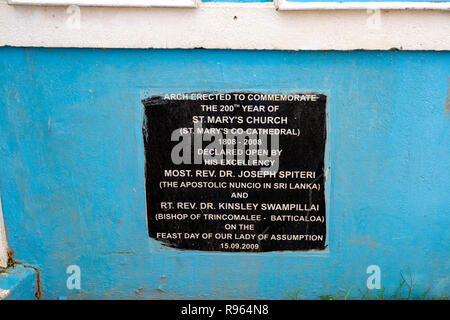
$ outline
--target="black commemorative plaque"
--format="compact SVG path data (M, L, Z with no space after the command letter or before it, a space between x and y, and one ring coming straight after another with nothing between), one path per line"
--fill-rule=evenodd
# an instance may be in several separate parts
M239 252L251 252L324 250L326 246L326 216L324 163L326 139L326 96L313 93L288 93L231 92L227 93L205 92L179 93L154 96L142 100L145 109L143 128L145 160L146 198L149 236L166 246L188 250Z

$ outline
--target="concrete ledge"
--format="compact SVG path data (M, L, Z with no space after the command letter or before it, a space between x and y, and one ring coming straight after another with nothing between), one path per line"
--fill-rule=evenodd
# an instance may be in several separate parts
M174 7L179 7L192 8L197 6L197 0L128 0L8 0L8 4L27 5L34 5L57 6L68 6L72 5L85 6L99 6L122 7L165 7L169 8Z
M273 3L202 3L197 9L181 8L138 8L17 6L8 5L5 0L0 0L0 46L41 47L141 48L180 48L284 50L388 50L393 48L401 50L450 50L450 36L449 11L435 10L283 10L275 10Z
M0 300L36 300L35 294L37 290L37 275L36 271L31 268L26 268L20 265L18 265L13 268L5 269L0 269Z
M433 2L427 1L419 2L403 1L405 2L393 1L385 1L381 2L377 1L362 2L358 1L346 2L321 2L315 1L297 2L286 0L275 0L275 5L278 10L353 10L450 10L450 3L446 2Z

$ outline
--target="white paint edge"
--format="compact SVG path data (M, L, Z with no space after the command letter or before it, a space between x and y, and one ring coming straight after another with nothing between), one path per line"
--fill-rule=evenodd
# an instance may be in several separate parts
M8 257L8 249L7 244L6 233L2 211L1 196L0 197L0 267L5 268L7 267ZM0 294L1 296L1 291Z
M286 0L274 0L275 6L277 10L284 11L309 10L450 10L450 2L294 2Z
M298 10L450 10L450 2L398 2L394 1L390 2L296 2L285 0L274 0L274 5L276 9L281 11ZM72 5L83 6L129 7L176 7L195 8L201 0L7 0L9 4L14 5L62 6L68 6ZM221 5L232 5L236 3L217 3ZM211 5L216 3L201 3L201 5ZM248 6L255 3L241 3Z
M9 294L10 294L11 290L9 289L5 290L0 288L0 300L2 300L6 299Z
M284 11L274 10L274 3L203 3L196 9L174 8L122 8L100 7L79 7L78 11L63 6L12 6L7 4L5 0L0 0L0 46L35 47L119 48L191 49L195 48L218 49L283 50L388 50L394 48L402 50L450 50L450 35L449 11L435 10L320 10ZM71 26L71 22L76 16L77 12L80 18L78 27Z
M95 6L118 7L179 7L192 8L197 7L197 0L8 0L8 4L15 5L27 5L50 6L68 6L72 5L83 6Z

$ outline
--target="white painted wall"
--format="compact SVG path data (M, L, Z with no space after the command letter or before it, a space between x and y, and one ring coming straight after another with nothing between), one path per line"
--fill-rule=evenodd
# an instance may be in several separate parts
M0 267L5 268L7 267L8 257L6 234L4 222L3 217L1 199L1 195L0 197Z
M351 50L355 49L386 50L393 48L408 50L450 50L450 11L440 10L276 10L273 3L200 3L197 8L139 8L39 6L8 5L6 0L0 0L0 46L88 47L111 48L195 48L246 49L313 50Z

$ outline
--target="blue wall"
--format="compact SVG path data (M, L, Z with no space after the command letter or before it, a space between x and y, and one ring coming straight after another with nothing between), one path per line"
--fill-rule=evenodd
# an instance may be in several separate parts
M286 293L303 288L300 298L315 298L320 295L334 294L352 289L351 296L360 297L359 289L365 291L367 265L379 265L382 272L382 284L390 294L398 285L401 273L412 272L418 294L430 288L430 298L450 294L449 226L450 173L450 107L446 106L450 60L450 52L315 52L261 51L49 49L0 48L0 189L9 243L18 261L35 266L40 270L44 298L287 298ZM142 138L139 133L142 117L139 99L142 90L164 91L229 90L312 90L327 93L330 116L331 177L329 213L329 252L324 254L273 253L269 254L173 252L153 252L147 232ZM82 290L69 291L66 287L66 267L73 264L80 265L82 274Z

